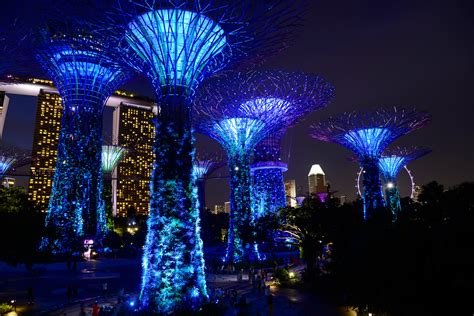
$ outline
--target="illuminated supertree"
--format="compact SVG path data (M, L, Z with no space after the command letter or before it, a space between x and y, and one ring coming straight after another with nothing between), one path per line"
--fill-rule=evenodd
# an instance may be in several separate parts
M257 144L254 153L254 163L252 164L253 186L252 208L254 213L255 219L270 213L274 213L286 206L286 197L283 174L287 169L287 164L281 161L280 155L281 143L284 134L289 127L293 126L305 115L327 105L333 97L334 93L333 87L319 77L309 76L302 74L291 74L288 79L292 82L299 82L293 86L287 85L288 91L281 91L286 94L286 98L298 104L298 108L291 114L291 118L284 123L289 124L280 126L280 129Z
M107 227L113 227L113 219L112 217L116 215L117 201L116 192L117 194L117 179L113 177L116 176L114 171L119 162L124 158L128 151L125 147L120 146L116 145L102 145L102 169L105 174L109 174L112 178L110 184L110 189L105 190L105 192L110 192L110 196L111 204L106 203Z
M274 0L263 3L259 1L236 1L204 0L200 1L150 0L121 0L117 9L109 15L110 21L108 30L115 29L122 42L121 49L127 53L126 63L148 77L154 88L160 108L155 127L156 135L154 147L155 159L150 188L151 196L148 230L144 248L140 306L142 310L155 313L171 313L181 310L196 310L207 298L202 245L196 195L195 178L193 174L194 138L191 126L191 111L194 92L203 79L225 67L252 59L258 59L284 47L292 34L292 28L300 22L299 1Z
M115 168L122 158L126 155L127 151L127 149L123 147L116 145L102 145L102 169L104 173L108 173L108 174L112 173Z
M38 32L36 58L44 70L49 74L58 90L63 102L63 108L56 166L46 222L46 227L53 234L44 238L41 245L42 249L48 249L55 253L70 253L72 246L84 236L92 237L99 241L103 238L107 230L104 203L101 196L103 181L101 161L102 151L102 116L103 108L107 100L118 87L122 85L129 75L115 60L118 51L116 43L105 37L92 27L84 23L63 22L52 23Z
M354 112L344 113L313 125L310 134L313 138L323 141L337 143L353 151L356 155L362 168L364 169L363 178L363 193L362 197L364 204L364 219L370 218L375 210L385 206L383 197L380 177L379 173L378 162L384 149L398 138L406 134L423 127L431 121L431 116L428 112L423 112L412 109L395 108L381 109L362 113Z
M398 147L390 148L384 151L379 161L378 165L385 182L386 203L392 213L394 221L396 219L401 209L400 199L397 180L398 175L401 169L405 167L410 162L430 153L432 149L421 147L408 148Z
M290 125L303 113L309 109L307 103L319 102L319 106L323 106L332 96L334 88L319 77L279 71L263 71L259 72L231 72L223 73L207 80L200 90L196 104L195 118L197 129L201 132L217 140L227 152L230 177L231 194L230 199L231 206L228 243L225 261L231 264L245 260L255 260L259 255L252 238L254 218L251 208L251 200L252 194L250 161L255 147L259 142L270 134Z
M199 209L201 214L205 209L206 204L205 203L205 189L206 181L210 174L212 174L214 171L223 166L222 163L215 159L202 159L200 160L195 160L193 164L193 172L195 176L196 180L196 184L198 192Z
M26 151L12 146L7 146L3 144L0 144L0 180L13 168L23 166L31 161L30 156Z

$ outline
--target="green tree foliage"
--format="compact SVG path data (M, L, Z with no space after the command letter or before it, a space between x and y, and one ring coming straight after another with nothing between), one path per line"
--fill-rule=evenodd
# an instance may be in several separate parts
M39 259L37 249L42 233L42 229L44 222L44 214L38 212L32 204L28 200L27 194L23 188L16 187L10 188L0 187L0 259L11 264L25 263L30 266Z

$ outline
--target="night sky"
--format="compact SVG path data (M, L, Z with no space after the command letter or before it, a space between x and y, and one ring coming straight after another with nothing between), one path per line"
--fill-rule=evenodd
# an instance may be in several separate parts
M283 144L284 160L289 157L289 170L285 175L287 179L296 179L301 194L308 190L307 176L311 164L320 163L333 189L350 198L355 198L354 180L358 167L347 159L351 152L336 144L319 142L308 137L309 124L343 111L370 109L379 106L411 106L430 111L433 115L432 125L397 140L397 145L422 145L432 147L433 153L409 165L418 183L422 185L434 179L447 186L474 180L474 104L473 100L474 82L474 27L473 1L415 1L411 0L393 1L357 1L347 0L313 1L299 36L288 50L268 62L264 67L321 74L336 86L336 100L326 108L309 115L306 120L288 132ZM12 96L3 140L31 149L35 110L35 98ZM228 200L228 190L225 179L207 181L207 201L208 207ZM8 1L1 6L0 19L17 14L34 16L34 7L17 6L30 1ZM153 96L151 89L145 79L135 78L123 88L141 94ZM197 151L221 152L220 145L198 134ZM104 119L106 132L111 129L111 111L106 109ZM407 194L407 176L401 175L402 194ZM224 167L215 175L225 175L226 171Z

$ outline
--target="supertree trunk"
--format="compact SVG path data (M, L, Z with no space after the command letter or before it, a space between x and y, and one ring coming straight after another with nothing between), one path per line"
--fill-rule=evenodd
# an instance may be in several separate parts
M101 196L103 183L101 162L102 128L102 103L93 101L86 105L83 100L78 101L65 99L58 148L56 167L46 221L46 228L54 232L53 236L46 237L41 244L44 249L48 248L56 253L66 253L72 251L71 247L84 236L94 238L99 241L103 238L107 230L106 223L105 206Z
M391 182L393 183L393 187L389 188L387 187L385 191L386 195L386 202L392 214L392 218L395 222L401 210L400 198L399 193L398 187L395 182Z
M226 253L225 262L232 265L244 261L252 262L259 258L258 250L255 248L253 229L254 224L251 207L251 202L252 190L251 179L250 156L246 153L237 153L229 156L230 190L231 188L230 199L230 203L231 207L230 214L228 240L228 245Z
M263 169L257 169L253 171L253 208L254 216L256 219L265 215L277 213L279 209L286 206L286 195L284 185L284 180L282 168L265 168Z
M197 191L198 193L199 209L201 215L204 214L205 208L206 208L205 201L205 187L206 183L205 179L197 179L196 181Z
M160 101L161 111L156 123L155 143L153 148L156 159L151 178L151 191L150 212L148 222L148 231L144 248L143 263L143 270L140 300L141 309L150 313L168 314L173 312L195 310L201 303L207 299L207 293L204 269L203 247L200 235L199 211L197 205L195 179L192 171L194 155L194 139L190 121L189 101L184 97L171 94L164 94Z
M385 203L382 192L382 187L378 165L376 160L363 161L362 166L364 170L363 181L363 191L364 213L364 219L370 219L373 215L376 210L384 207Z

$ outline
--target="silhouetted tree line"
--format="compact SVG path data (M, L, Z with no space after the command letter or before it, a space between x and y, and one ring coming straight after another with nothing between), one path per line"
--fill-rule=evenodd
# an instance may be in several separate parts
M6 188L0 185L0 260L15 265L20 263L24 263L31 268L33 263L40 259L37 249L43 232L45 214L39 212L35 205L29 202L27 193L22 187L16 187Z
M446 189L435 181L423 186L417 202L407 198L402 199L402 211L396 222L392 222L390 212L385 209L378 210L371 220L363 221L361 201L342 205L333 197L323 204L316 198L307 198L301 208L283 208L278 217L278 231L287 231L287 236L294 236L293 241L300 246L301 254L307 265L304 277L305 284L321 294L335 298L339 304L345 304L376 315L383 313L390 315L473 315L474 305L470 303L474 294L474 181ZM320 268L325 246L331 243L329 266L330 273L323 273Z

